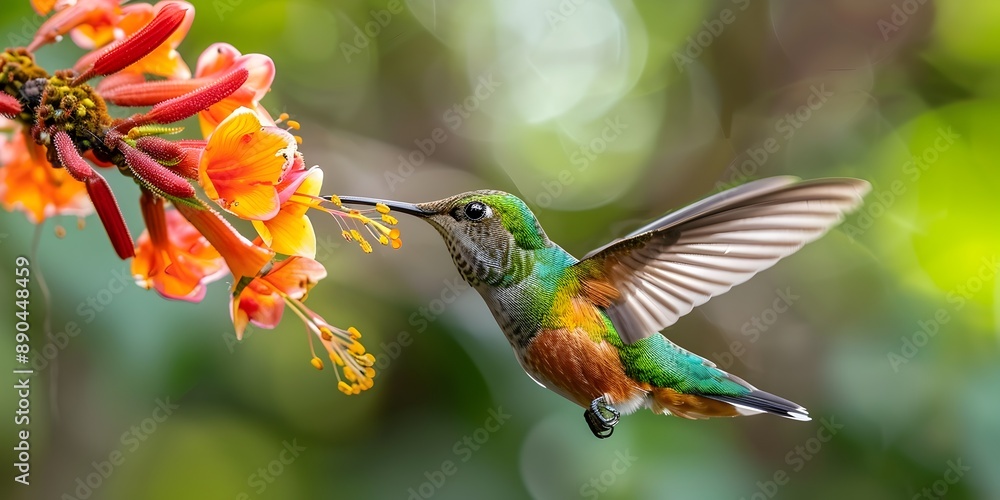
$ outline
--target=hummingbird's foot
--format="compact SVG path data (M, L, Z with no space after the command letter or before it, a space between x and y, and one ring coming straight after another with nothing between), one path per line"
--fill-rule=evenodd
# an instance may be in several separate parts
M602 439L610 437L613 433L614 427L619 421L620 415L619 411L609 404L603 395L591 401L590 408L585 410L584 416L591 430L595 436Z

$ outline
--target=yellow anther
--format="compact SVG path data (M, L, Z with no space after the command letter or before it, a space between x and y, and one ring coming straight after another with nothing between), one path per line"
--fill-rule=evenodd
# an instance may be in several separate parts
M280 123L286 120L288 120L289 116L288 113L281 113L275 123Z
M355 395L359 394L362 391L362 387L357 384L352 384L352 394Z
M325 341L331 341L333 337L329 329L325 328L321 328L320 330L320 334L321 338Z
M350 234L351 236L355 241L360 242L364 241L361 234L358 230L354 229L350 229Z
M349 395L353 393L353 389L352 386L347 384L346 382L340 381L338 384L338 389L342 392Z
M367 353L355 359L361 365L367 367L373 366L375 362L375 357L371 353Z
M341 206L342 204L341 200L340 200L339 196L335 195L330 195L330 200L334 205Z
M364 346L360 342L355 341L347 348L351 353L357 356L363 355L366 351Z
M394 228L390 230L389 235L388 235L390 239L399 239L400 237L400 232L398 229Z
M401 240L397 238L398 239L392 239L391 242L391 247L394 249L398 249L402 246Z
M92 108L95 107L95 103L89 98L85 98L81 100L81 104L88 108Z
M384 246L389 244L389 238L384 235L379 235L379 243Z
M311 362L312 366L318 370L322 370L324 366L324 365L321 359L317 357L312 357Z
M369 379L375 378L374 377L376 373L373 367L365 367L365 376Z
M288 120L287 122L287 126L291 129L298 130L301 128L300 123L294 120Z
M352 340L357 340L361 338L362 336L359 330L352 326L353 327L349 327L347 331L348 331L349 335Z
M360 245L364 253L371 253L373 250L371 245L368 241L364 240L360 241Z
M390 209L386 204L382 203L376 203L375 208L378 213L383 214L388 214L390 211Z
M371 388L374 384L373 380L370 378L366 378L359 380L358 385L360 385L360 388L366 390Z
M342 232L342 236L346 239L344 240L351 241L353 238L352 233L346 230L343 230Z
M302 137L297 135L293 136L293 137L297 144L301 145L303 141Z
M357 376L353 369L349 368L346 368L343 370L344 374L344 378L349 381L351 382L355 382L357 380Z
M341 358L338 354L334 352L330 352L329 354L329 358L330 358L332 362L339 366L344 366L345 364Z
M398 219L391 215L387 214L382 214L381 219L384 222L391 225L394 225L398 223Z

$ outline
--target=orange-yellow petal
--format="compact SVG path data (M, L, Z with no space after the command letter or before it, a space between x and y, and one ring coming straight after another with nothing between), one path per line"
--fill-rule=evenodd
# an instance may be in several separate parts
M320 263L310 258L294 256L275 264L267 274L260 278L266 281L279 291L295 299L302 299L314 285L327 276L326 268Z
M299 255L315 259L316 247L316 236L311 222L306 214L310 197L318 196L322 186L323 173L321 169L315 168L310 170L296 191L281 207L277 215L270 219L262 221L253 221L254 226L265 244L277 252L288 255Z
M252 109L240 108L223 121L210 137L201 158L199 169L199 180L207 195L226 210L244 219L265 220L273 217L279 212L280 202L276 187L294 161L296 146L294 138L284 130L263 126L260 119Z

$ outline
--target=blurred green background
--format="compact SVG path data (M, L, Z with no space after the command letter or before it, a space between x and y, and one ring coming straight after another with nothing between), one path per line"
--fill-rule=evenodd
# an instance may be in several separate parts
M1000 498L1000 367L996 268L1000 249L996 121L1000 118L1000 4L991 0L716 0L274 1L200 0L194 26L180 49L192 69L201 50L217 40L273 57L279 76L263 104L302 122L306 161L326 169L324 192L424 201L475 188L503 189L523 196L553 239L577 257L661 214L727 186L770 175L861 177L875 185L864 208L838 229L750 282L696 310L667 332L672 339L760 387L806 405L815 419L805 424L766 416L693 422L641 412L624 419L611 440L593 439L578 409L525 377L482 300L461 283L437 234L421 222L402 219L403 249L366 255L341 240L334 221L314 216L328 277L314 290L308 303L337 326L357 325L379 362L375 388L357 397L339 393L333 374L312 369L302 325L291 315L274 331L256 330L236 344L227 312L227 282L214 283L202 304L171 302L131 285L127 264L117 261L95 217L80 231L71 217L45 223L35 269L43 272L53 294L50 308L33 296L34 352L42 352L41 319L47 313L54 333L80 327L32 381L32 486L4 480L3 498L173 499L178 498L540 498ZM21 213L0 214L0 276L10 283L16 255L28 254L34 229ZM39 22L26 1L6 2L0 20L5 45L21 45ZM142 225L133 184L119 177L112 183L135 234ZM38 52L48 68L69 67L82 52L67 41ZM15 395L4 389L0 444L11 454ZM1 336L0 353L13 352L12 334ZM14 316L10 300L0 302L4 318ZM69 228L64 239L54 237L56 223Z

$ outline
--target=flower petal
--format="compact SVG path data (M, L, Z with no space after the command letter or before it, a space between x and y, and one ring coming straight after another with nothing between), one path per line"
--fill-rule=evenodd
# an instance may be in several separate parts
M199 180L207 195L226 210L244 219L265 220L275 216L281 207L276 187L294 161L296 145L294 138L285 131L274 127L262 127L260 119L253 110L241 108L224 120L211 136L202 155L199 170Z

